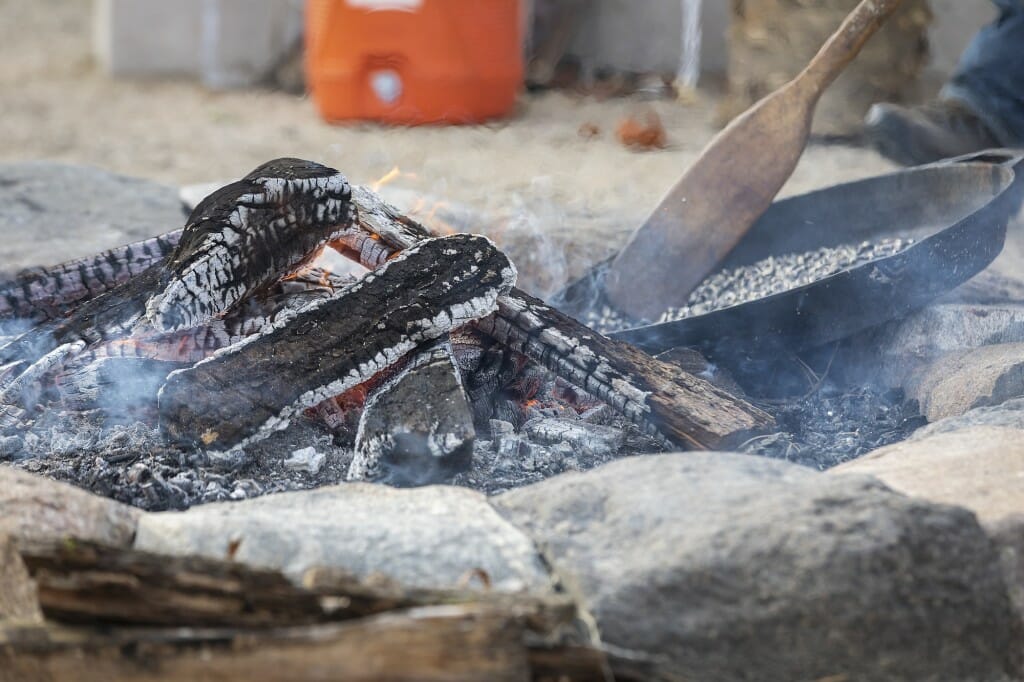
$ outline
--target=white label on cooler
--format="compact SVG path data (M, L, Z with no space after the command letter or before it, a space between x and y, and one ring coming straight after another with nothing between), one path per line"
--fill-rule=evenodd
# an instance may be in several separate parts
M409 11L414 11L423 5L423 0L347 0L348 4L353 7L371 11L386 10Z

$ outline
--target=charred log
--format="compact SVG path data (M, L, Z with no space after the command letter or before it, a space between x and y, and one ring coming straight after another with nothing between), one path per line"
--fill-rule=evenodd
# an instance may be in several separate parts
M516 273L505 257L487 239L466 234L424 241L352 285L294 315L278 320L269 331L191 368L172 374L160 395L161 429L175 442L221 450L263 438L286 425L296 413L363 382L420 346L493 311L498 297L510 289Z
M36 323L63 316L80 303L100 295L140 274L172 253L181 238L182 229L164 235L122 246L91 256L66 262L55 266L31 268L21 272L14 279L0 284L0 319L17 319Z
M55 377L55 388L60 404L66 409L75 411L102 410L108 423L127 422L134 420L151 422L157 413L157 393L169 374L183 367L182 363L139 357L119 357L109 356L98 358L84 364L76 363Z
M23 360L29 362L28 372L38 371L34 364L73 344L89 346L128 336L139 330L153 334L193 328L227 312L254 294L263 292L313 258L328 241L338 238L354 224L349 185L339 172L321 165L297 159L279 159L260 166L241 180L217 190L197 206L183 230L172 253L122 283L113 285L113 267L103 257L53 269L46 280L67 298L75 298L75 286L68 291L58 286L67 268L79 272L79 281L89 289L112 288L74 308L70 315L41 324L0 349L0 364ZM111 260L140 263L163 251L173 239L159 241L136 259L130 246L116 252ZM17 420L10 415L29 409L31 401L0 402L5 407L4 424Z
M165 282L165 270L161 262L103 294L89 300L78 306L66 317L49 321L35 327L0 349L0 363L22 360L33 363L63 344L82 342L89 345L127 335L142 318L147 300Z
M348 480L377 481L399 486L413 486L439 482L469 468L475 434L472 414L461 384L460 373L453 360L449 344L445 342L433 348L422 352L399 374L371 392L364 406L356 438L355 455L348 472Z
M353 222L354 210L350 202L350 188L344 177L334 169L301 159L283 158L261 165L239 181L221 188L202 201L193 211L174 252L168 259L166 284L146 304L146 316L157 330L166 332L195 327L225 312L254 292L265 288L315 257L326 243L339 238Z
M769 427L773 422L770 415L717 387L676 367L659 361L633 346L607 338L523 292L516 290L499 301L499 313L477 323L478 328L603 400L652 434L662 433L676 444L701 449L713 449L738 444Z

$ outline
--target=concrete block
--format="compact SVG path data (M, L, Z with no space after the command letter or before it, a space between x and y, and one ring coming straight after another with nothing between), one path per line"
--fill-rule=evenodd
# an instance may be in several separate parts
M202 7L205 0L178 0L171 2L160 0L93 0L93 38L94 52L101 67L112 76L172 76L195 75L199 73L201 61L200 38L202 31Z
M302 35L303 0L148 0L94 0L94 51L101 66L112 76L142 77L187 76L200 78L206 86L217 89L243 87L257 83L276 65Z
M588 67L640 72L676 73L681 59L684 8L700 6L701 30L700 64L703 75L724 73L727 61L725 36L729 18L729 0L592 0L592 5L569 50L569 54L578 58Z

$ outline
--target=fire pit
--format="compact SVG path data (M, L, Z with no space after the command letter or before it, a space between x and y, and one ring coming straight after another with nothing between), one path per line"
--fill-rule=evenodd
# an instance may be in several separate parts
M889 316L916 306L975 273L998 253L1009 210L1005 193L1013 171L982 162L924 170L908 179L882 232L868 232L865 221L847 231L866 244L853 250L839 275L806 267L814 282L772 283L785 291L712 313L625 332L619 336L661 354L657 358L601 334L515 287L515 268L489 240L465 234L440 238L329 168L296 159L278 159L217 191L197 206L183 230L81 260L24 274L0 287L8 341L0 350L4 434L0 452L23 468L61 478L143 508L162 509L349 480L368 480L407 486L447 480L493 494L572 469L585 469L630 454L684 448L739 449L825 468L906 436L922 421L899 393L837 382L830 376L840 338L882 319L867 315L839 325L824 303L832 286L843 292L905 254L962 259L951 274L914 287L885 284L886 292L913 292L881 306ZM726 265L754 270L782 216L797 226L773 253L833 248L849 238L840 228L823 237L816 221L797 221L805 202L833 207L837 196L863 196L863 186L780 202ZM945 201L961 207L953 228L926 233L894 218L915 206L934 175L966 189ZM815 303L795 310L815 316L811 329L829 331L780 356L777 348L794 337L778 330L793 318L793 300ZM314 260L328 246L371 270L361 280L336 275ZM706 308L734 301L736 279L718 275L702 292ZM559 302L596 327L594 313ZM867 182L891 193L892 178Z
M852 679L997 679L1013 670L1016 524L1007 532L992 524L1003 509L1014 508L1019 428L973 426L949 435L941 422L916 431L910 439L834 469L837 463L903 437L924 420L892 385L922 396L921 410L930 417L949 405L888 383L853 362L866 351L878 368L909 357L935 358L891 339L923 335L940 347L970 348L965 356L944 357L926 373L941 379L993 380L991 400L1021 395L1003 379L1020 363L1021 287L988 286L1003 263L946 302L841 340L782 351L756 342L735 355L677 347L652 355L602 335L514 287L515 270L494 242L464 233L439 238L333 170L291 159L264 166L198 207L183 231L68 264L26 273L1 285L10 338L2 353L17 353L3 369L0 564L15 608L4 629L3 670L92 670L96 679L135 678L141 669L222 671L229 677L309 678L351 671L420 680L433 667L471 666L465 678L711 678L825 679L841 672ZM361 279L307 256L324 248L354 256L370 267ZM147 510L194 507L181 513L143 512L15 467L59 478ZM698 452L626 457L668 448L737 448L763 456ZM1019 400L986 416L974 409L963 418L1020 421ZM301 225L314 226L309 254L287 234ZM935 319L971 330L934 333ZM986 373L996 361L1009 363L1001 376ZM288 220L304 211L325 221ZM966 303L983 290L989 304ZM272 243L276 262L259 256Z

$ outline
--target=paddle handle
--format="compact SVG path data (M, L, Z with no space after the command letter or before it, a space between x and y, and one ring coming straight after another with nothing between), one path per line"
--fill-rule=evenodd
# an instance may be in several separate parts
M902 4L902 0L862 0L846 18L838 29L821 48L804 69L794 80L795 84L807 94L816 100L856 56L866 42L895 10Z

